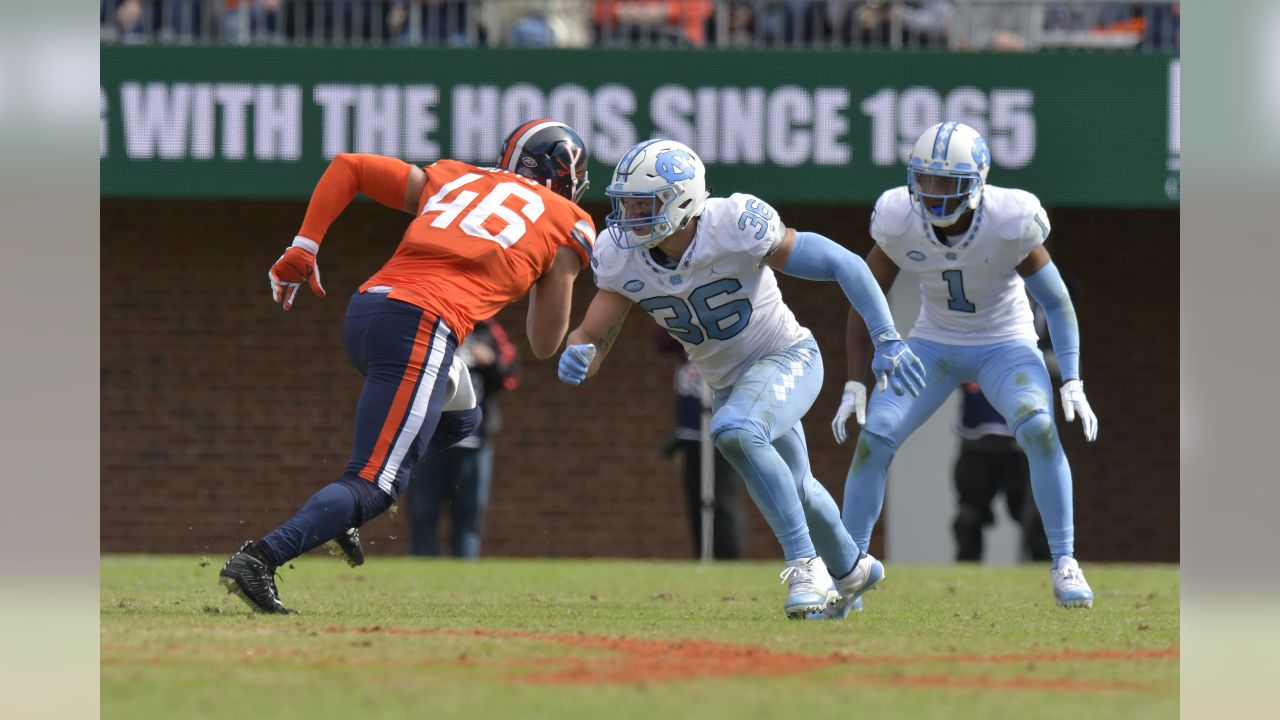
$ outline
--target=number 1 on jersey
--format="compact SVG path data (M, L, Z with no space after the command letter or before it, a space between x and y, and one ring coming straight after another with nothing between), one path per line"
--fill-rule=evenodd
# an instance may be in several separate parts
M961 312L974 313L976 309L975 305L966 298L964 288L962 270L953 270L942 271L942 276L948 285L949 296L948 305L949 309Z

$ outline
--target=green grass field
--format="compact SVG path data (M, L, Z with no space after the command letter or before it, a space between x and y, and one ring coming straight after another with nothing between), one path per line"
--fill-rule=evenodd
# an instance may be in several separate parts
M1053 606L1046 568L925 567L887 564L887 580L866 598L866 610L843 622L788 622L781 613L780 563L725 563L708 566L678 562L485 560L475 563L376 557L357 570L315 554L298 560L278 580L285 604L301 612L291 616L257 616L215 583L222 557L107 556L101 562L101 705L103 718L472 718L984 718L1176 718L1179 683L1179 575L1176 567L1084 565L1097 598L1093 610L1062 610Z

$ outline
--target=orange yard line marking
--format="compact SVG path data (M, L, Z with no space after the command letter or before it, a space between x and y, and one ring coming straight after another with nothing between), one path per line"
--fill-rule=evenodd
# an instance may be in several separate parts
M908 656L865 656L853 654L836 653L832 656L839 662L851 664L888 665L907 665L949 663L985 664L1037 662L1128 660L1166 659L1178 659L1181 653L1177 646L1128 650L1108 649L1083 651L1065 650L987 655L965 654L951 654Z
M372 626L356 627L329 626L327 632L419 636L477 637L532 641L613 653L602 657L541 659L536 663L520 659L502 664L541 667L538 671L518 675L512 679L523 682L579 684L657 682L730 677L771 677L801 673L824 667L847 665L890 667L948 663L995 664L1177 659L1181 654L1177 646L1128 650L1110 649L1084 651L1068 650L987 655L955 654L908 656L868 656L838 652L826 656L774 651L762 647L702 640L647 639L485 629L461 630ZM946 675L862 676L852 682L923 688L1017 689L1036 690L1151 690L1152 685L1122 682L1098 682L1019 676L1011 678L961 677Z
M414 666L503 667L515 673L509 681L543 684L625 684L671 682L713 678L788 676L828 667L856 666L900 671L892 674L866 673L845 679L846 685L873 685L927 690L934 689L1066 691L1155 691L1159 685L1115 680L1092 681L1065 678L965 676L942 674L903 674L901 668L933 664L1019 664L1073 662L1177 660L1181 655L1178 646L1139 649L1057 650L1021 653L876 656L837 652L822 656L770 650L764 647L704 640L650 639L508 630L419 628L330 625L324 631L333 634L475 638L527 641L600 652L586 656L475 659L464 653L455 658L408 660ZM104 645L101 666L176 665L193 652L242 662L283 661L293 664L327 668L335 663L331 659L315 658L296 649L265 647L192 648L172 643L150 650L142 657L127 657L127 653L145 648L116 644ZM347 656L343 665L379 667L387 660ZM274 626L260 625L262 631L277 630Z
M1061 678L1034 678L1023 676L1016 676L1008 678L994 678L985 676L971 677L961 677L945 675L911 675L894 677L858 678L851 680L849 684L869 684L928 689L943 688L995 690L1043 690L1066 691L1148 691L1156 689L1155 685L1122 681L1086 681Z

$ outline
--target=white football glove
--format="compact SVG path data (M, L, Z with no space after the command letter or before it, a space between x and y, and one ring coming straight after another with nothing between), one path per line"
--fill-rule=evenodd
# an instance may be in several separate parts
M866 419L866 409L867 391L863 383L856 381L848 381L845 386L841 402L836 415L832 422L833 434L837 443L842 444L847 440L848 434L845 426L848 418L851 414L855 415L859 425L865 425Z
M1080 417L1086 441L1092 442L1097 438L1098 421L1086 398L1081 380L1075 379L1064 383L1060 389L1064 415L1067 422L1073 422L1077 413Z

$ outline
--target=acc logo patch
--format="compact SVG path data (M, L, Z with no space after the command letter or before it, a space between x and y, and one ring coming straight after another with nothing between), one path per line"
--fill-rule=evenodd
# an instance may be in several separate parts
M623 286L623 289L628 292L636 293L643 289L644 285L643 281L636 279L627 281Z
M926 255L924 253L917 250L912 250L907 253L907 257L913 260L918 261L922 261L926 259Z
M537 167L537 162L534 158L527 156L521 157L521 162L527 167L532 169Z

